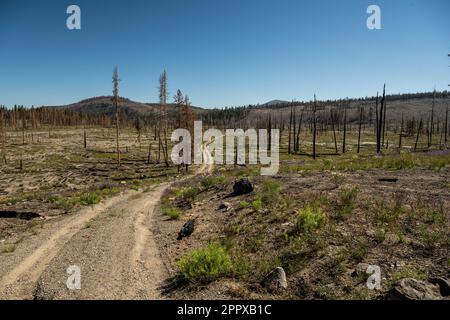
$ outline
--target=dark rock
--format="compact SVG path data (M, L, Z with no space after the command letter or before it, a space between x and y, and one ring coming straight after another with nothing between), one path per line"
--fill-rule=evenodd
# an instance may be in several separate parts
M234 183L233 187L233 191L234 195L241 195L250 193L253 191L253 187L250 181L246 178L242 178Z
M223 210L225 212L231 210L232 208L231 204L227 202L223 202L219 205L218 209L221 210Z
M193 220L188 220L183 226L179 233L178 234L177 240L181 240L182 238L190 236L193 232L194 231L195 221Z
M281 267L277 267L268 274L267 274L265 278L263 279L262 284L269 292L278 292L282 290L287 288L287 281L285 272L283 268Z
M428 281L433 284L437 284L439 286L441 295L445 297L450 296L450 280L442 277L435 277L437 278L432 278Z
M428 282L417 280L410 278L405 278L395 283L393 288L390 291L389 300L436 300L443 299L440 293L439 286Z

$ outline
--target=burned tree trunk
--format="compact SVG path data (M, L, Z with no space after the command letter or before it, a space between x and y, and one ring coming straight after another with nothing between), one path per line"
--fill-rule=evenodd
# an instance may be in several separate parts
M118 86L119 80L118 71L117 67L114 68L113 77L113 104L115 111L115 116L116 138L116 144L117 160L117 164L120 168L121 164L120 150L119 139L119 109L118 104L119 94L118 90L119 90Z
M362 122L363 114L363 110L361 106L360 108L360 113L359 122L358 139L357 153L360 153L360 148L361 134Z
M296 143L295 141L296 147L295 151L298 152L299 152L300 148L299 146L300 142L300 137L301 129L303 118L303 109L300 116L299 124L297 132Z
M434 89L433 94L432 105L431 114L430 125L428 143L428 148L430 148L432 144L433 135L434 131L434 116L435 100L435 96L436 92Z
M313 159L316 159L316 142L317 120L316 116L317 106L316 97L314 94L314 102L313 119Z
M448 126L448 114L449 110L447 105L446 112L445 122L444 135L444 143L447 148Z
M4 114L5 112L3 108L4 107L0 107L0 132L2 136L1 137L1 151L2 149L1 155L2 159L1 159L4 164L6 164L6 126L4 118Z
M290 116L289 125L289 129L288 136L289 134L288 141L288 154L291 154L291 135L293 116L293 110L291 106Z
M401 152L402 144L402 136L403 132L404 122L403 114L402 113L401 128L400 126L399 141L399 147L398 145L399 152Z
M420 136L421 130L422 130L423 122L422 118L421 117L417 131L416 141L415 142L414 149L414 153L417 149L417 147Z
M343 146L342 151L345 155L346 149L346 139L347 123L347 110L345 107L344 112L344 116L343 133Z

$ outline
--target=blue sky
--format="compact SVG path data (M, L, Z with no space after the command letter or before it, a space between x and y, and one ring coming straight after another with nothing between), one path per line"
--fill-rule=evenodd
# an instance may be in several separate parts
M23 0L0 0L0 105L22 104L27 106L54 105L70 103L89 97L112 94L111 78L113 67L117 64L121 80L120 94L136 101L150 102L157 101L157 80L163 69L167 70L171 97L178 88L189 94L194 105L213 107L262 103L273 99L296 100L310 100L315 93L320 99L374 95L386 81L388 93L445 90L450 82L450 18L450 0L348 0L342 1L326 0L146 0L138 1L70 0L39 1ZM71 30L66 29L66 9L72 3L81 7L82 30ZM382 31L366 29L367 8L371 3L381 6Z

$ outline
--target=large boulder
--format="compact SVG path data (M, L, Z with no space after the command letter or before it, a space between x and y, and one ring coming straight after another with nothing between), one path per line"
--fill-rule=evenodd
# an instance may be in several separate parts
M442 299L440 292L439 286L431 283L410 278L405 278L395 283L393 288L390 290L390 294L389 299L392 300L437 300Z
M287 288L287 281L285 272L283 268L281 267L277 267L268 274L267 274L265 278L263 279L262 284L269 292L278 292L283 290Z
M233 187L233 191L234 195L241 195L250 193L253 191L253 187L250 181L246 178L242 178L234 183Z

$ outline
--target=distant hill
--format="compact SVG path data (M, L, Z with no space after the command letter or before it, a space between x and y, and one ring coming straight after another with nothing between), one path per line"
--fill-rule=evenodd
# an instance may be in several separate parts
M281 105L289 103L288 101L280 100L273 100L269 101L261 105L263 107L268 107L272 106Z
M68 109L73 111L85 113L85 114L98 115L113 116L115 111L112 102L112 96L100 96L98 97L94 97L70 104L58 106L48 106L48 107ZM155 113L161 109L158 103L144 103L133 101L127 98L120 97L119 104L122 113L129 117L133 117L137 115L141 115ZM177 106L173 104L168 104L168 112L175 112ZM198 107L192 106L198 113L205 109L203 109Z

